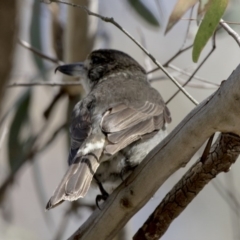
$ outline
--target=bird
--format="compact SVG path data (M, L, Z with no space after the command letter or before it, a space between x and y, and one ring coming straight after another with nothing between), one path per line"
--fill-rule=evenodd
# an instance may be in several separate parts
M101 194L96 196L96 203L101 200L106 200L108 196L141 162L144 158L166 135L166 125L171 122L171 114L162 97L158 91L152 87L148 80L146 71L137 61L127 54L121 51L112 49L99 49L91 52L84 62L80 62L62 65L58 66L55 70L67 75L80 78L87 95L79 102L75 106L72 112L70 128L71 144L68 159L69 168L47 204L46 209L48 210L58 205L64 201L73 201L85 197L91 185L99 187Z

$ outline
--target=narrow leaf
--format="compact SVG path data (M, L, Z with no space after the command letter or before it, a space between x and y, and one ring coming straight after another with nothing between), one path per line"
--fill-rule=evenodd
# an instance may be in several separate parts
M213 34L216 29L221 18L228 4L228 0L211 0L211 2L196 35L195 40L194 38L194 43L192 55L193 61L196 62L198 61L200 54L207 42Z
M8 149L9 163L10 167L13 172L17 169L23 160L25 160L24 148L24 144L21 142L20 137L20 132L24 124L28 119L28 110L31 97L31 93L29 89L19 99L20 103L17 107L17 109L14 115L10 128L8 142Z
M199 25L201 20L203 17L205 13L208 9L212 0L200 0L197 13L197 24Z
M159 21L157 19L154 15L147 7L144 3L139 0L129 0L127 1L134 10L148 23L156 27L159 27L160 25Z
M170 16L165 33L166 34L182 17L190 8L196 4L199 0L178 0L178 1L175 6Z
M43 52L41 37L41 21L40 23L41 17L41 8L40 1L38 0L34 0L33 6L31 23L30 28L30 41L32 46L42 52ZM45 67L45 66L44 62L42 58L33 53L32 53L35 63L38 69L41 74L42 78L46 80Z

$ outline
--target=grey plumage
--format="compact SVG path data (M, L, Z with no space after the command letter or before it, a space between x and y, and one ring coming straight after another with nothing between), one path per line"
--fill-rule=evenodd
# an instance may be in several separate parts
M161 141L162 131L165 130L165 125L171 121L170 113L160 95L155 89L151 87L147 79L145 70L133 59L126 54L116 50L98 50L91 53L84 63L79 63L61 66L56 69L68 75L80 77L84 82L83 84L89 92L86 97L79 102L75 107L72 114L72 121L70 129L71 139L71 147L68 161L70 166L65 176L49 201L46 208L49 209L65 200L72 201L85 196L90 186L93 181L93 177L103 184L104 187L111 191L120 183L123 174L126 176L138 165L151 149L153 149L157 143ZM112 187L108 188L109 183Z

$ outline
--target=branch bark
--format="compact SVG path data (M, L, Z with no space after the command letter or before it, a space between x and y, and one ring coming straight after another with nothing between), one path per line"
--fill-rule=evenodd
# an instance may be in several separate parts
M181 167L184 167L194 154L209 137L216 131L234 133L240 136L240 110L239 106L240 96L240 64L227 81L223 81L219 89L207 99L197 106L194 110L190 112L180 124L150 153L128 178L114 191L103 205L101 210L97 209L89 218L69 239L82 239L86 240L95 239L102 239L109 240L113 238L116 234L139 209L143 207L154 194L161 185L165 182L168 177Z
M207 184L221 172L228 172L231 166L237 159L240 153L240 137L236 135L226 133L222 133L218 138L212 147L205 161L203 161L201 157L187 172L173 188L164 198L140 229L139 229L132 239L137 240L158 240L167 230L174 219L180 215L188 205Z

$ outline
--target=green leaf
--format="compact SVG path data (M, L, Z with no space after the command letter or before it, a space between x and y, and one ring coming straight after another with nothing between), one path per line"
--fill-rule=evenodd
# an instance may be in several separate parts
M19 99L19 104L15 113L10 127L8 142L8 148L9 164L12 172L14 172L21 164L25 159L25 152L26 146L22 141L21 143L20 134L21 130L24 125L28 119L28 113L29 105L31 98L31 94L30 90L27 90Z
M210 5L212 0L200 0L197 12L197 24L199 25L205 13L208 9L209 5Z
M207 42L211 37L216 29L222 16L223 15L228 4L228 0L211 0L211 2L196 35L195 40L194 38L194 43L192 55L193 61L196 62L198 61L200 54Z
M40 23L41 17L41 8L40 1L38 0L34 0L32 12L32 16L30 28L30 42L32 46L40 51L44 51L42 50L41 31L41 21ZM35 63L38 69L41 74L42 78L46 80L45 67L45 65L43 59L37 55L33 53L32 53Z
M148 9L146 5L139 0L129 0L127 1L134 10L148 23L156 27L160 27L160 23L159 22L152 12Z
M199 0L178 0L178 1L175 6L170 16L165 33L166 34L182 17L188 10L196 4Z

